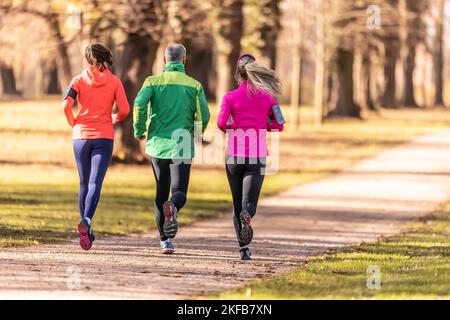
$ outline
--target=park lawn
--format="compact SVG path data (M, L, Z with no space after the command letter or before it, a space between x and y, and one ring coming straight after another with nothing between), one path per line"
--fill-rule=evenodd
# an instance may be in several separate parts
M211 298L220 299L450 299L450 202L437 214L431 215L410 223L408 232L373 243L365 243L322 256L310 259L306 264L284 275L264 280L253 281L250 285L238 290L221 293ZM381 273L380 289L368 289L366 282L368 277L367 270L368 266L379 266Z
M0 228L0 246L23 245L63 241L74 236L75 227L78 220L77 197L77 174L74 164L70 133L57 99L50 98L40 101L0 102ZM368 114L366 121L347 119L327 121L320 129L306 123L298 131L288 130L280 135L280 173L266 178L263 188L263 197L275 194L298 184L316 180L344 169L359 160L376 154L383 149L409 141L415 136L450 127L450 111L435 109L431 110L384 110L379 114ZM154 184L150 166L114 165L108 171L94 225L97 234L125 234L154 230L153 207ZM217 215L231 209L231 200L223 165L194 165L187 204L180 215L180 220L183 224ZM310 109L303 108L302 114L306 120ZM214 127L214 106L213 117L210 128Z
M76 225L79 220L77 201L77 174L75 169L41 165L0 165L0 247L8 246L36 244L63 241L75 236ZM125 234L148 231L155 229L153 213L154 189L154 178L150 167L128 166L114 166L108 171L99 205L96 211L94 229L99 234ZM231 207L231 199L227 182L222 172L215 170L202 171L198 169L193 169L188 198L188 205L181 211L179 220L181 224L215 216ZM287 173L269 177L263 196L275 193L303 180L314 179L314 175L302 175L298 174L288 174L292 181L286 183Z

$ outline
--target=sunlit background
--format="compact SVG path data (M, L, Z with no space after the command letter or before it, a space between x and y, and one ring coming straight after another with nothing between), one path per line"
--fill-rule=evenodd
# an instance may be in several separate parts
M359 160L373 155L385 148L406 142L416 136L449 127L450 114L444 106L448 100L448 29L446 16L447 6L444 0L413 1L399 0L370 1L310 0L232 0L103 1L39 1L1 0L0 5L0 245L45 242L64 239L71 235L77 216L77 178L71 142L71 132L60 107L60 95L73 77L86 67L83 57L84 47L95 40L107 45L115 52L113 71L123 80L130 105L146 77L163 69L163 49L170 42L182 42L188 49L187 73L203 83L213 116L209 126L213 128L221 96L237 86L233 76L237 58L242 51L251 51L261 63L276 69L283 83L283 94L279 99L288 122L280 141L280 172L266 180L263 192L267 195L338 172ZM101 203L96 216L98 232L121 234L152 228L152 174L141 145L132 137L131 116L117 128L113 165L108 174ZM230 207L230 197L222 165L206 165L196 164L190 189L190 202L181 219L186 222L213 215Z

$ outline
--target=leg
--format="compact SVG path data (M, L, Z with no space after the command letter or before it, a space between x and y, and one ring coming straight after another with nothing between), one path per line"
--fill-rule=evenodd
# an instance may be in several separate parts
M86 197L85 208L85 212L84 217L87 218L92 219L95 213L98 203L100 196L102 184L112 157L113 145L113 140L107 139L96 139L92 141L93 146L91 154L91 171L89 179L89 188L88 193Z
M243 189L242 204L243 210L248 212L252 218L255 216L256 212L257 205L260 193L265 176L261 172L262 164L252 164L247 166L247 168L244 174L243 181Z
M156 222L160 235L161 242L168 239L165 235L163 229L164 221L163 204L167 201L169 197L170 187L170 168L169 170L170 160L165 159L161 159L153 158L151 160L155 179L156 183L156 192L154 205L155 209L155 214Z
M177 212L183 208L187 200L187 194L190 176L191 165L189 160L188 163L174 160L170 165L171 189L172 194L171 199L177 210Z
M172 194L170 201L164 202L163 207L164 220L163 229L164 234L167 238L172 239L175 237L178 231L179 225L177 221L178 212L186 203L190 172L190 159L186 161L178 160L170 160L169 168L170 172L170 182Z
M91 145L90 140L73 140L73 146L77 168L79 176L80 186L79 184L78 202L80 214L80 219L83 219L85 210L85 204L86 198L88 191L88 187L89 179L91 168L90 153L91 155Z
M264 177L261 173L261 164L247 164L243 175L242 192L242 206L243 210L240 216L240 221L242 226L239 239L240 239L241 246L250 244L253 238L253 229L251 225L251 221L256 213L256 209L258 200Z
M246 165L241 164L237 164L226 164L226 171L229 184L232 196L233 204L233 221L237 238L240 245L243 246L239 239L242 227L239 216L242 211L242 189L243 167Z

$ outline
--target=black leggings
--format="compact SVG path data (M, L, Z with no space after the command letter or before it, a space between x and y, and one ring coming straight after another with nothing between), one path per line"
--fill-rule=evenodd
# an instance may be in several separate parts
M163 229L164 222L163 203L169 200L169 196L170 190L172 194L170 199L176 207L178 211L185 205L187 198L187 193L189 181L191 164L191 160L186 161L178 160L151 158L151 160L156 183L155 210L156 222L160 235L161 242L168 239L165 235Z
M256 209L262 185L264 180L265 158L260 159L252 158L245 158L227 157L226 172L232 195L233 201L233 219L236 235L240 246L244 246L239 241L239 236L242 226L240 220L240 213L243 211L247 211L253 218L256 213Z

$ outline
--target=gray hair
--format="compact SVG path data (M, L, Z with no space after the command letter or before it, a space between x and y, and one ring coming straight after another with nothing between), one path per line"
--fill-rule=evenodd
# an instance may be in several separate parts
M168 62L173 61L182 61L186 56L186 49L183 45L175 43L172 43L167 46L165 50L165 56L168 61Z

